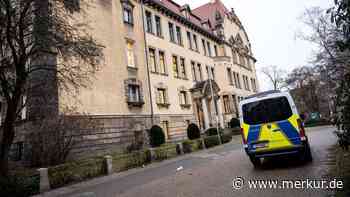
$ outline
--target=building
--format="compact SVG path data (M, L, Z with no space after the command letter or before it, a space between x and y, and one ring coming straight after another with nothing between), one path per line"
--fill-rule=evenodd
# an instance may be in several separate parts
M99 151L124 147L138 140L145 140L145 132L153 125L161 125L168 141L176 141L186 138L186 129L188 124L196 122L203 130L217 124L221 127L227 127L231 118L238 116L238 102L244 97L259 91L255 67L256 62L251 49L251 44L244 28L233 9L228 10L220 0L212 0L208 3L192 10L189 5L180 5L171 0L106 0L104 1L93 1L94 5L86 8L88 15L84 20L89 21L92 28L90 33L104 46L105 64L96 75L91 87L80 90L79 94L73 97L63 92L57 92L57 112L62 113L65 106L74 106L78 112L87 113L96 120L99 129L89 132L76 148L76 152ZM25 111L28 117L32 111L30 107Z
M159 118L160 124L170 140L174 140L185 137L187 124L191 122L196 122L203 129L216 125L216 114L218 114L218 120L221 127L227 126L229 121L238 114L237 107L239 100L248 95L258 91L258 86L256 78L255 62L248 37L242 25L233 10L229 11L220 0L212 1L191 11L189 5L180 5L171 0L150 0L144 2L143 14L144 12L146 46L148 53L148 60L150 71L152 102L155 116Z

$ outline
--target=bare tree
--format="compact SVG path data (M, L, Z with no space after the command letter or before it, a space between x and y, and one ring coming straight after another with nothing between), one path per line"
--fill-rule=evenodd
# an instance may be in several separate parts
M285 87L284 79L284 75L287 72L282 69L281 69L276 66L271 66L267 67L263 67L261 70L261 71L269 80L272 83L274 91L275 90L279 90Z
M73 92L89 85L89 80L97 70L103 57L103 46L96 41L89 33L89 29L88 22L76 19L77 11L80 15L85 14L80 5L87 2L83 0L0 0L0 97L4 97L6 108L4 120L1 128L0 147L0 175L8 176L8 161L9 151L14 139L15 133L15 127L18 122L18 115L26 104L34 111L34 107L41 108L38 112L47 112L46 116L50 116L57 115L57 100L58 88ZM27 97L27 102L23 102L25 97ZM52 109L48 106L53 105Z

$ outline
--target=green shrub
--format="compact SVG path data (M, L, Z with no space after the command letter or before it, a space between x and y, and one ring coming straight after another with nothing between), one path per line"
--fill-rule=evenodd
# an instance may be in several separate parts
M105 170L104 159L101 157L98 157L94 158L78 161L67 163L49 168L48 172L49 176L50 184L52 188L57 188L63 186L67 184L81 181L85 180L89 178L100 176L104 174L105 174L106 168Z
M238 118L232 118L230 121L230 126L231 128L235 128L240 127L240 122Z
M218 135L217 130L217 128L210 128L206 130L205 133L207 136L211 136ZM223 129L219 128L219 133L222 134L223 133Z
M40 179L39 175L36 175L32 176L28 176L22 177L18 176L4 177L0 177L0 196L7 197L25 197L34 195L39 193L39 183Z
M151 162L151 156L149 151L147 150L145 151L137 151L132 153L126 154L120 154L112 155L112 160L113 170L114 172L118 172L141 166L147 164Z
M157 125L156 125L152 126L152 127L150 131L150 143L152 147L158 147L163 144L165 143L165 136L163 132L162 128Z
M166 146L163 146L159 147L154 150L155 152L155 160L159 160L159 161L175 157L178 155L177 152L176 145L174 144L170 144Z
M189 153L194 152L198 150L203 149L201 139L197 139L199 140L187 140L183 142L182 141L183 149L184 153Z
M223 134L222 133L221 138L222 143L227 143L231 141L232 139L232 134Z
M209 136L204 138L204 142L206 147L208 148L216 146L220 144L220 142L218 136L214 135L213 136Z
M190 124L189 125L187 129L187 133L188 139L192 140L197 139L201 137L200 134L200 130L196 124L192 123Z

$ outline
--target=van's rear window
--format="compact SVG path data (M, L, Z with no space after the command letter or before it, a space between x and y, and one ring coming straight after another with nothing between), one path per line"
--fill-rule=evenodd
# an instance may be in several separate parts
M292 116L292 111L289 103L287 98L285 97L276 97L278 98L273 98L259 101L250 103L244 104L242 108L243 114L243 119L246 124L248 124L252 125L266 123L279 121L287 119Z

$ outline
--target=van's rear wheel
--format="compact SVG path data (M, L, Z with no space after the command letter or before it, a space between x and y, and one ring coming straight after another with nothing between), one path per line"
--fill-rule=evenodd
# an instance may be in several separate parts
M261 165L261 159L259 158L257 158L253 156L249 156L250 160L254 166L255 168L259 168Z
M310 146L308 142L304 145L304 149L301 154L301 160L305 162L312 162L313 159Z

